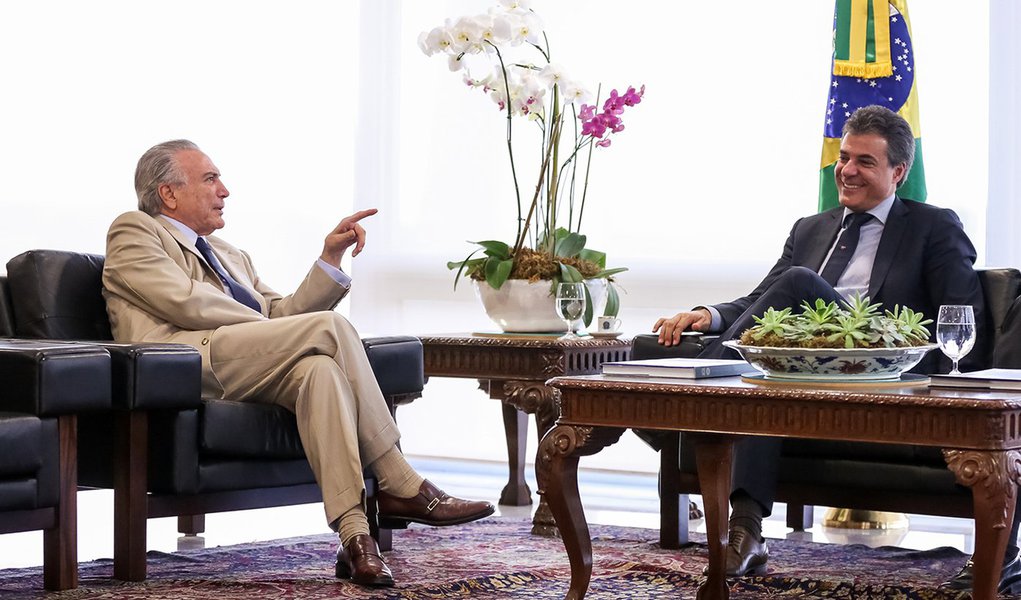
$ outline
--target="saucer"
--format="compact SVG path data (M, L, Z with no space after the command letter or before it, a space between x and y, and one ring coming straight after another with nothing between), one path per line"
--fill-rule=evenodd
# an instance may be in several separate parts
M618 331L613 331L609 332L588 332L593 337L599 339L614 339L620 336L624 332Z

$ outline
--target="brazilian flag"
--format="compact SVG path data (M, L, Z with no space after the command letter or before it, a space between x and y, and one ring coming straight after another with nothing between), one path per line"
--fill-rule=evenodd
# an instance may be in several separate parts
M830 89L826 111L821 163L818 208L820 212L839 205L833 169L838 159L841 134L844 123L856 109L869 105L880 105L897 112L907 120L913 131L916 142L916 158L906 180L898 189L898 197L923 202L927 199L922 156L917 92L915 82L915 62L906 0L837 0L834 18L834 49Z

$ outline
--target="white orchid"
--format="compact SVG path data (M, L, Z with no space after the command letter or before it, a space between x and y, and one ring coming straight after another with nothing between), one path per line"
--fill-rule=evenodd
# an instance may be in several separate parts
M507 119L507 144L518 207L516 243L512 246L499 242L481 242L488 258L472 258L448 265L474 277L483 271L491 286L499 287L509 274L518 251L523 250L526 237L533 238L534 252L553 257L565 247L584 249L585 239L580 233L592 150L610 145L609 135L624 129L620 116L624 107L640 103L643 92L630 87L622 97L613 89L602 111L597 114L589 89L571 77L562 65L550 61L549 47L540 18L531 9L531 0L501 0L499 5L480 15L462 17L419 36L419 46L426 55L446 54L451 71L462 71L464 83L487 94ZM512 138L514 117L524 117L541 131L540 183L534 190L530 207L523 203L515 163L515 149ZM561 261L561 275L579 280L582 275L573 267ZM580 178L580 203L575 211L575 177ZM605 254L589 252L588 256L604 266ZM594 276L609 276L620 269L602 270ZM565 121L576 120L574 126L565 126ZM564 110L569 105L576 105L573 110ZM475 74L489 72L483 78ZM580 257L584 250L575 250Z
M592 102L593 96L590 90L584 87L579 83L575 81L566 81L561 83L561 91L564 104L575 104L580 105Z
M452 37L446 27L437 27L428 32L423 32L419 35L418 42L419 48L428 56L445 51L450 47L453 41Z
M547 87L551 88L555 85L561 84L567 77L564 68L558 63L551 62L540 70L537 76Z
M513 20L505 15L487 15L478 19L478 23L481 28L479 34L480 39L489 44L486 49L489 50L499 46L510 42L512 37L512 30Z

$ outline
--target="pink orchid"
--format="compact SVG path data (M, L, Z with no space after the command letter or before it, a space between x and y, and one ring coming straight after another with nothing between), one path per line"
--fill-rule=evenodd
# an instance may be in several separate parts
M634 87L629 87L622 97L616 89L611 90L610 95L604 103L602 112L597 114L594 106L582 105L578 117L582 124L581 134L599 140L596 145L602 147L607 147L611 144L609 138L603 139L608 129L612 133L619 133L626 129L619 115L622 115L626 106L633 106L641 102L645 90L644 85L637 92Z
M643 84L637 93L633 87L629 87L623 98L624 98L624 103L628 106L633 106L640 103L646 87Z

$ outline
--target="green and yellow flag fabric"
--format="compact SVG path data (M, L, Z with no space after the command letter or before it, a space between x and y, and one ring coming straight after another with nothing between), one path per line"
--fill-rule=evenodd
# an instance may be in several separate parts
M906 0L837 0L834 18L834 49L831 81L825 121L821 164L818 208L820 212L839 206L834 178L834 167L839 155L839 146L843 124L857 108L874 104L884 106L902 115L912 127L916 142L915 161L906 181L898 190L898 195L903 198L924 202L926 197L915 75L915 65Z

